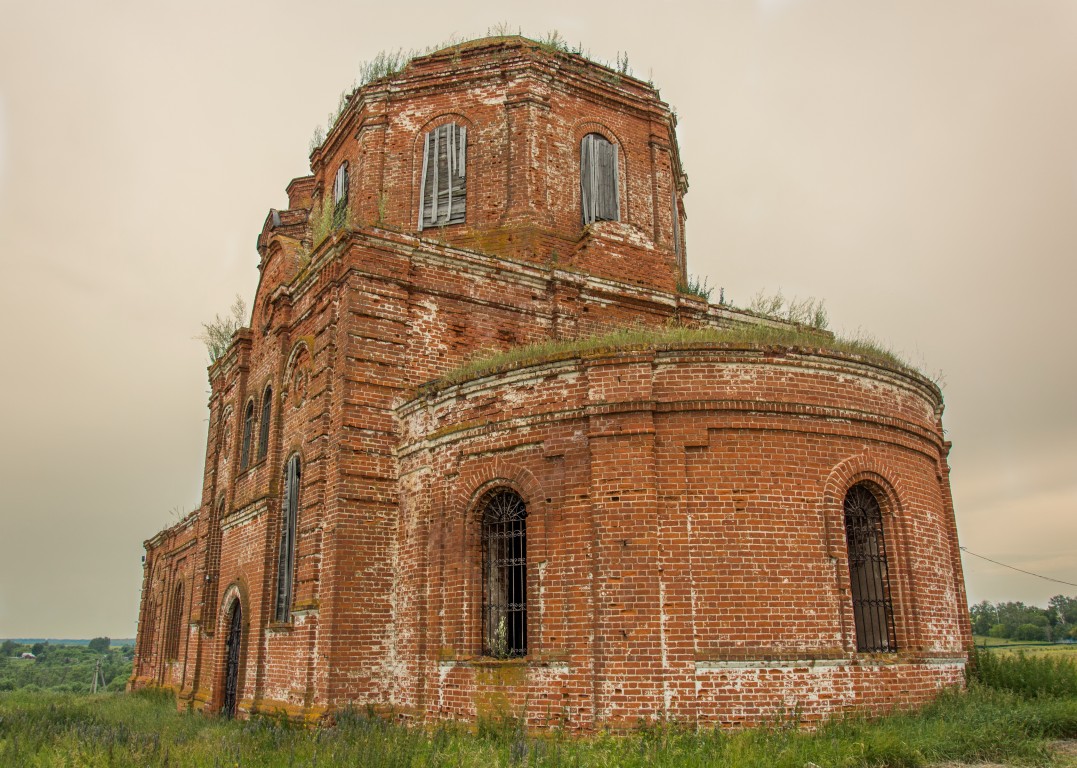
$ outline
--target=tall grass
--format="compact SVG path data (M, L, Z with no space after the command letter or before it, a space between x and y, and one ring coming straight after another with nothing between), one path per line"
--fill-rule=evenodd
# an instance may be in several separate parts
M761 323L725 328L691 328L673 325L660 328L628 328L579 339L541 342L498 352L482 352L441 378L432 386L439 388L499 371L503 368L568 358L574 356L621 350L662 350L701 344L719 343L768 345L831 350L859 355L871 361L891 366L908 367L902 359L873 340L865 338L845 338L828 333L801 328L769 326Z
M338 712L335 726L307 730L268 716L240 723L177 713L171 699L140 695L75 696L60 694L0 693L0 765L7 767L57 765L230 767L263 766L351 767L442 766L494 768L499 766L665 768L803 768L807 766L924 766L944 760L1048 763L1048 739L1077 737L1077 698L1067 697L1031 699L974 683L969 692L945 692L934 704L920 711L871 720L856 717L835 720L810 733L800 729L795 719L773 723L768 727L733 732L674 724L647 724L626 735L599 734L584 739L557 732L543 735L529 734L515 720L485 721L477 727L460 724L410 728L358 712Z
M992 651L978 651L973 655L970 678L974 681L987 687L1011 692L1026 698L1059 697L1077 697L1077 663L1071 655L1030 655L1022 651L1011 653Z

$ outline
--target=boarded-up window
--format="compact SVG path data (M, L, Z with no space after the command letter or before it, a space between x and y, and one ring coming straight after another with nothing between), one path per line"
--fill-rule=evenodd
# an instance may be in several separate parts
M278 555L278 570L274 617L277 622L289 621L292 601L295 560L296 521L298 512L301 472L299 455L292 455L287 463L280 534L280 543Z
M482 533L483 551L484 653L497 658L518 657L527 655L527 600L526 509L523 500L512 490L498 489L487 496L483 504Z
M347 161L343 161L338 168L334 183L333 200L334 204L333 215L333 220L334 226L339 226L343 223L347 206L349 187L349 182L348 165Z
M435 226L463 223L465 219L466 205L466 161L467 139L466 127L449 122L425 134L420 195L422 202L419 220L419 229Z
M258 450L258 456L259 460L266 458L268 449L272 404L272 388L267 386L263 396L259 437Z
M683 257L681 237L681 217L676 188L672 192L673 237L674 241L674 248L678 264L683 266Z
M850 488L844 500L845 526L847 539L850 581L857 649L862 652L892 652L897 651L882 514L878 500L868 486L861 483Z
M581 196L583 224L588 225L597 221L619 221L618 171L618 156L617 145L610 142L601 134L592 133L585 136L581 143Z
M254 403L252 399L247 405L245 410L243 430L243 436L241 448L241 469L246 469L250 463L254 421Z

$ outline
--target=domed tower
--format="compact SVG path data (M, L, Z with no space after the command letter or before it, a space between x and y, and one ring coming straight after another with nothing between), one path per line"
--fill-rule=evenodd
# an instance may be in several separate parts
M720 342L584 351L563 345L547 356L466 372L469 357L540 342L568 341L627 326L779 324L678 291L685 278L683 175L671 113L652 86L573 54L515 36L461 44L423 57L353 93L311 159L311 174L288 184L289 208L269 213L257 242L261 272L250 324L210 368L210 423L201 507L148 541L134 684L168 686L193 707L237 715L270 710L313 719L338 706L369 705L429 718L513 714L532 723L586 727L644 717L745 723L772 717L774 702L804 702L812 718L858 704L877 707L924 700L940 686L960 681L968 632L937 387L909 369L828 348L826 335L808 335L809 348ZM848 527L850 498L860 527Z

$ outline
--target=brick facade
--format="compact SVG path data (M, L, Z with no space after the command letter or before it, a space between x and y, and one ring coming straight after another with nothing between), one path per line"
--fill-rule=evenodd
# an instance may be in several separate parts
M401 73L360 88L311 160L312 174L289 184L289 210L270 212L258 241L261 276L250 324L210 369L210 423L201 507L148 541L133 685L165 685L195 709L280 712L311 719L344 704L370 705L425 719L524 714L530 724L582 727L652 718L748 725L794 709L809 719L852 708L875 710L927 701L941 686L961 683L969 636L937 388L913 372L834 352L715 344L645 351L618 350L519 364L451 386L435 380L479 352L639 325L731 326L759 320L676 291L685 276L683 174L669 110L649 85L520 38L490 38L418 58ZM526 584L526 655L503 659L484 644L483 498L496 488L512 489L526 505L526 557L517 572ZM858 652L843 509L846 491L862 482L881 504L896 652ZM419 229L426 134L448 122L467 129L465 222ZM616 146L619 220L582 225L580 144L592 132ZM298 456L299 475L290 602L276 615L286 501L285 465ZM334 207L334 182L344 162L348 196ZM229 624L238 609L241 633L230 641Z

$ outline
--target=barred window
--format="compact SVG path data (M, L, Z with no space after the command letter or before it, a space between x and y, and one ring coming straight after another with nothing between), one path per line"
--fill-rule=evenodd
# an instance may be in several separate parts
M583 224L588 225L597 221L619 221L618 168L618 147L596 132L585 135L581 143L581 197Z
M184 586L181 580L175 588L173 599L170 609L169 619L167 625L167 635L165 640L166 646L164 650L164 659L178 659L180 643L183 630L183 618Z
M271 386L267 386L263 395L259 436L258 451L258 456L259 460L264 459L268 451L272 404L272 390Z
M299 456L294 454L289 460L286 467L285 490L282 505L282 513L278 559L277 584L274 617L277 622L285 622L289 620L291 611L295 560L295 548L296 526L300 488L301 472Z
M851 487L845 497L844 508L853 612L858 652L893 652L897 650L882 513L878 499L866 484L861 483Z
M465 219L466 205L466 169L467 135L466 126L459 126L455 123L447 123L427 133L424 140L422 174L420 182L420 192L421 204L418 228L463 223Z
M519 495L509 489L498 489L487 496L483 505L482 520L484 654L498 658L521 657L527 655L527 613L526 507Z
M251 450L254 422L254 401L249 401L245 410L243 432L243 436L241 448L241 469L245 469L250 465Z

